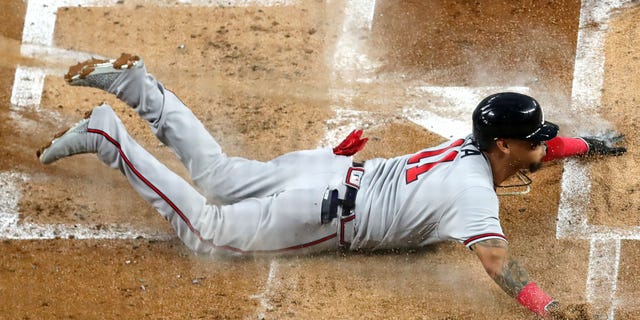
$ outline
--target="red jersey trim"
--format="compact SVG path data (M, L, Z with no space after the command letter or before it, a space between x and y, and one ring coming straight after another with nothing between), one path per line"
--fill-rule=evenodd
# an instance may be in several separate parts
M206 240L202 237L200 232L194 227L188 218L169 198L139 172L124 153L118 141L102 130L96 129L88 128L87 132L101 135L117 148L120 155L125 163L139 179L159 196L170 206L187 226L201 241L206 242L211 240ZM219 246L212 243L213 247L216 249L226 250L242 254L269 253L279 253L306 248L338 237L336 232L322 238L306 243L284 248L269 250L259 250L247 251L237 248L229 246Z
M347 242L344 237L345 231L345 224L355 219L355 214L354 214L349 217L340 220L340 226L341 230L340 235L340 244L342 245L346 245L350 243L351 242Z
M486 234L482 234L474 236L469 238L463 242L465 246L467 246L472 243L476 242L481 239L488 238L501 238L505 240L507 240L507 239L504 235L496 233L484 233Z

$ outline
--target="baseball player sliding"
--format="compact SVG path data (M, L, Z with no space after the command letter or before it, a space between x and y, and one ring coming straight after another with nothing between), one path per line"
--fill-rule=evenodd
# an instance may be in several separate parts
M489 275L510 296L539 316L559 319L570 305L562 305L543 292L511 254L499 220L499 203L496 191L508 178L519 172L537 170L544 161L572 156L619 155L626 152L626 148L613 146L614 140L603 138L570 138L557 136L558 126L544 119L542 110L537 101L527 95L505 92L492 95L481 101L473 113L473 133L412 154L389 159L372 159L362 163L353 163L351 156L363 148L367 140L360 131L353 131L338 147L292 152L266 162L226 156L214 138L181 100L146 71L142 58L124 53L120 58L111 60L90 60L71 67L65 78L71 85L95 87L112 93L130 106L149 123L156 136L176 153L189 172L194 183L204 194L166 167L133 140L108 104L97 106L82 120L57 136L36 154L43 164L50 164L64 157L82 153L95 153L102 162L121 171L138 193L169 221L184 244L197 253L259 254L264 253L303 253L334 250L341 246L352 250L415 247L451 240L461 242L475 253Z

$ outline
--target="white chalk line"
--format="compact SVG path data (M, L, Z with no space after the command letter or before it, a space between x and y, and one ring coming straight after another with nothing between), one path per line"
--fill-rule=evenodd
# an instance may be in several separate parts
M497 87L493 86L481 87L461 87L423 86L422 85L407 88L405 97L396 97L396 100L402 99L405 106L401 112L400 117L427 129L432 132L445 138L464 137L471 132L471 120L469 116L479 101L488 95L496 92L507 91L526 93L530 92L530 88L521 86L513 87ZM324 147L334 146L346 137L348 133L355 129L366 129L385 124L388 119L375 119L375 113L350 109L343 107L337 107L333 118L326 121L327 128L324 136L321 140L319 146ZM348 102L348 99L344 99L344 94L349 90L342 89L338 92L342 95L333 95L336 99Z
M464 87L454 86L448 87L426 86L415 86L407 89L407 96L413 98L406 102L407 107L403 111L403 116L408 120L429 130L430 131L448 139L467 136L472 130L472 124L470 115L473 111L478 102L488 95L497 92L509 91L522 93L526 94L530 92L530 88L518 86L516 87L497 87L493 86L481 87Z
M168 234L137 231L131 226L126 224L106 226L98 225L77 225L73 226L61 224L49 224L21 223L19 217L19 202L22 194L20 186L31 178L25 173L13 172L0 172L0 239L31 240L39 240L61 238L90 239L134 239L139 237L162 240L171 238L172 236Z
M616 298L617 288L617 280L620 260L621 240L617 239L609 239L605 240L592 238L590 242L589 267L587 278L587 288L586 292L587 300L600 306L608 306L607 315L608 319L614 319L617 302Z
M350 82L372 83L373 79L371 72L377 68L378 64L371 60L366 53L364 46L366 45L360 38L361 35L370 33L376 4L376 0L351 0L345 2L343 22L340 31L333 56L332 65L332 78Z
M266 319L266 313L274 310L274 306L270 303L272 292L281 286L276 277L279 267L279 263L275 259L270 262L268 275L264 285L264 288L262 292L258 294L249 296L252 299L257 299L260 304L257 311L256 315L257 319Z
M616 297L620 256L620 244L622 239L640 240L640 227L618 227L588 225L588 207L590 199L591 187L587 165L574 160L566 160L564 168L561 195L558 212L557 227L557 238L590 239L590 251L587 281L586 285L587 301L601 306L608 306L607 319L615 320L615 311L618 305ZM595 113L599 107L601 99L601 91L604 85L605 42L611 11L620 8L631 1L617 0L609 1L583 0L580 13L580 21L573 80L571 112Z
M343 11L342 23L340 27L334 51L331 57L331 75L332 83L343 82L347 83L358 82L369 83L371 79L362 75L375 69L375 65L368 58L361 41L358 36L364 33L370 33L376 1L372 0L354 0L345 2L345 7ZM332 86L329 90L333 103L332 107L336 113L335 117L326 122L327 126L324 136L319 143L318 147L328 147L337 145L351 130L369 127L368 113L351 109L351 104L353 99L358 93L355 89L347 87L340 87Z

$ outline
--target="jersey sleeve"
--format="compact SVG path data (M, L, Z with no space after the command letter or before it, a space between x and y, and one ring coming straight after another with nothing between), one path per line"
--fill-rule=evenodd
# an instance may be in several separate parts
M441 220L439 226L439 237L444 240L454 240L460 242L469 247L480 241L495 238L506 240L501 227L499 219L499 201L497 195L492 189L484 187L472 187L463 191L457 196L450 209L446 211Z

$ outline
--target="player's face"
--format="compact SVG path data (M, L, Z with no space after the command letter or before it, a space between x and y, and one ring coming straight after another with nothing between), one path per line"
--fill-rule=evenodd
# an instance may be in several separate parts
M518 166L522 169L527 169L531 172L534 172L541 168L542 164L541 160L546 154L546 144L541 141L519 140L511 140L512 153L514 164Z

